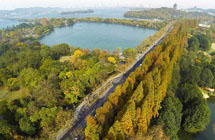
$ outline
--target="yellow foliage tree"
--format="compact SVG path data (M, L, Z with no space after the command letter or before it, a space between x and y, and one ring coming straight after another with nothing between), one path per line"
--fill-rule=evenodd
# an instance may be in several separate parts
M113 57L108 57L108 61L111 63L116 64L116 59Z
M78 49L78 50L75 51L72 57L71 62L74 64L76 62L77 58L78 58L84 55L84 52L83 51Z

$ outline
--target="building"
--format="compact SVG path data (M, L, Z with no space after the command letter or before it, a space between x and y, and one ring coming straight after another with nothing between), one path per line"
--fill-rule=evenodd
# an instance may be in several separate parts
M175 3L173 7L173 9L177 10L177 4Z
M211 26L207 24L199 24L199 27L210 28Z

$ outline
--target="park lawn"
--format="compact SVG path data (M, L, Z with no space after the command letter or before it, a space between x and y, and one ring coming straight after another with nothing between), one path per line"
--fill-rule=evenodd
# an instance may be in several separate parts
M15 91L11 91L6 94L3 98L4 99L10 101L11 101L22 98L28 97L30 94L28 89L22 88L24 89L22 89Z
M0 97L4 96L4 95L7 91L7 87L0 87Z
M60 58L60 62L70 61L72 57L73 56L64 56Z
M211 47L214 51L215 49L215 43L212 43Z

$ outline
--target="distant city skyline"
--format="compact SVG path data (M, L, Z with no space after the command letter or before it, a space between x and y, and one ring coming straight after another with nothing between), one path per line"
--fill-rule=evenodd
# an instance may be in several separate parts
M215 0L158 0L160 1L154 0L0 0L0 10L5 10L18 8L37 7L52 7L69 8L73 8L77 7L78 8L97 7L147 7L151 8L162 7L171 7L176 3L178 4L178 8L180 9L191 8L195 6L199 7L200 8L215 8Z

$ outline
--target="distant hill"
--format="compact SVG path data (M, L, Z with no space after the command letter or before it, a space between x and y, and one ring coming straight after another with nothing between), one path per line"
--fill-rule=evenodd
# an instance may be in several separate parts
M15 18L29 18L34 17L39 18L44 16L42 15L55 15L53 14L62 15L73 14L88 13L92 13L95 11L88 9L89 10L77 9L73 9L69 8L67 9L55 7L32 7L30 8L19 8L12 10L0 10L0 19Z
M72 11L65 11L61 12L61 15L65 15L74 14L80 14L89 13L93 13L94 11L90 9L86 10L82 10Z
M35 16L36 15L51 13L59 13L64 9L59 8L55 7L57 8L45 7L47 8L39 7L32 7L30 8L19 8L12 10L0 10L0 18L22 18L29 17L33 15Z
M188 11L198 12L202 12L215 15L215 9L204 9L195 7L193 8L185 9Z
M29 8L19 8L12 10L0 10L0 13L16 13L31 12L44 12L47 11L45 12L50 11L58 11L63 10L61 8L45 7L46 8L40 7L31 7Z
M154 19L169 20L174 19L187 17L188 18L198 18L210 20L213 19L213 16L208 14L208 13L192 11L193 12L188 12L180 10L176 10L171 8L161 7L163 8L155 8L146 10L134 11L129 11L124 14L125 17L143 18L146 19Z
M60 10L63 8L53 7L55 8L51 7L32 7L28 8L18 8L12 11L18 11L16 12L23 11L30 11L34 12L39 11L51 11L56 10Z

